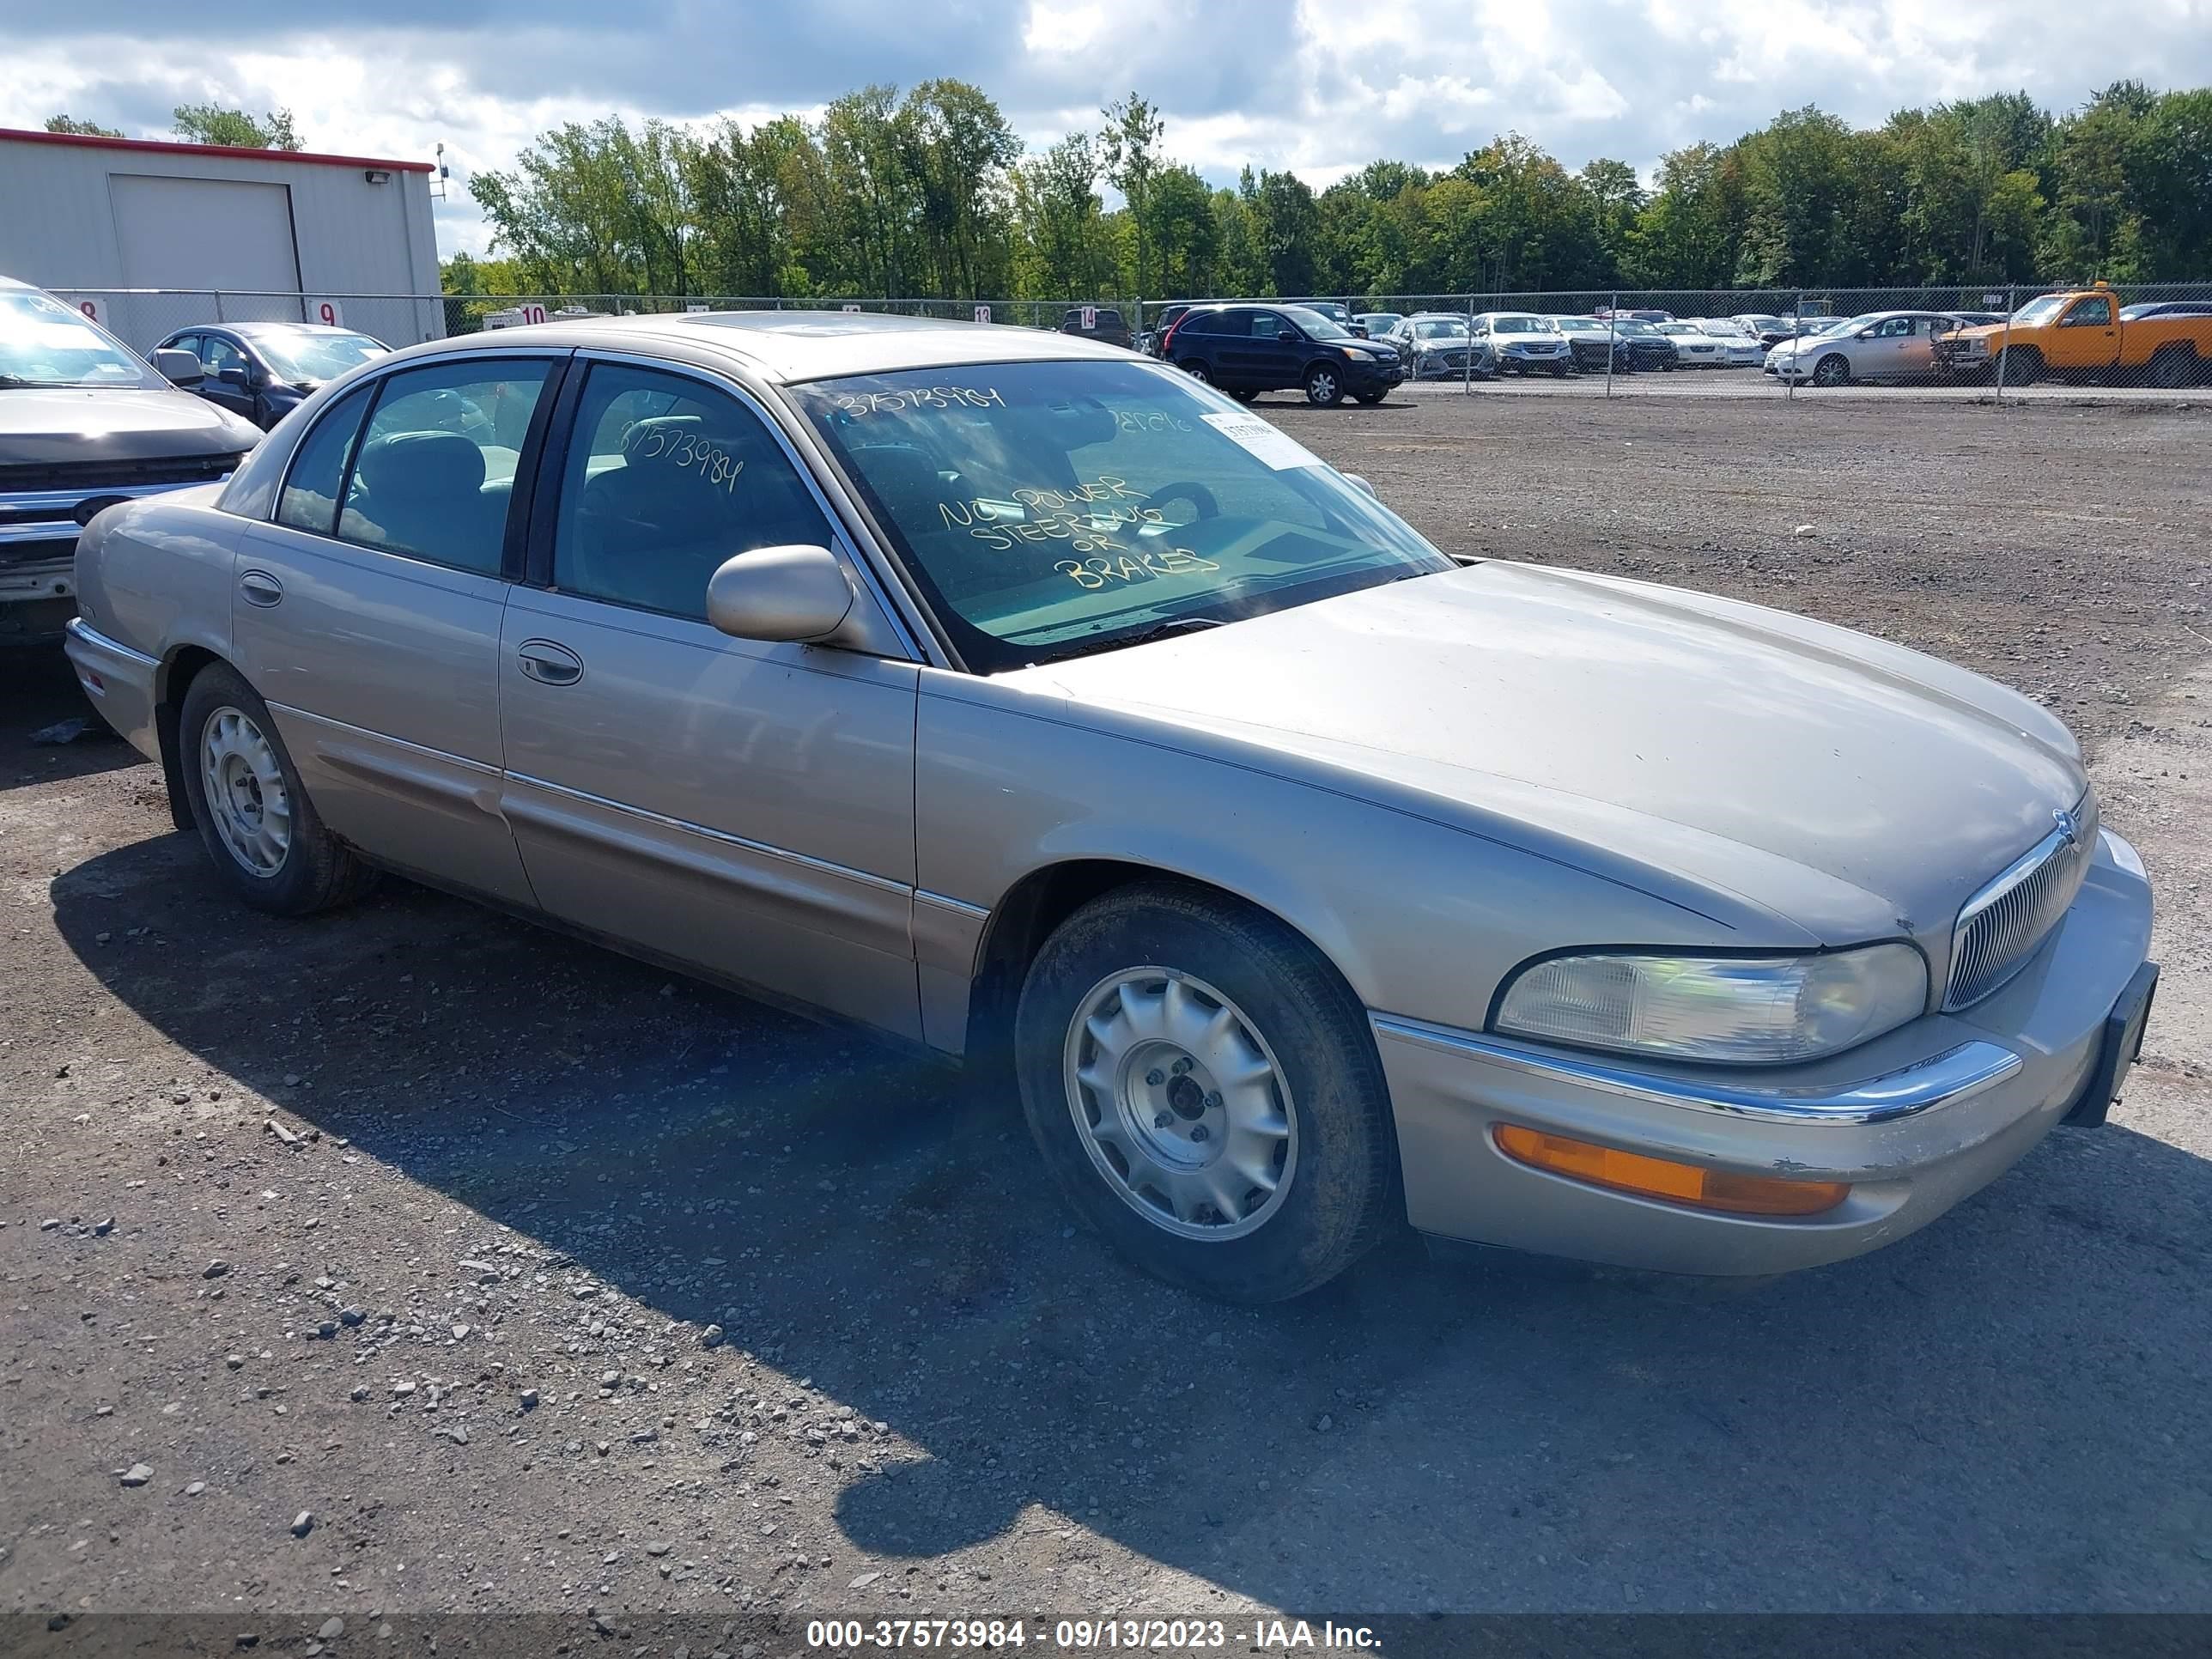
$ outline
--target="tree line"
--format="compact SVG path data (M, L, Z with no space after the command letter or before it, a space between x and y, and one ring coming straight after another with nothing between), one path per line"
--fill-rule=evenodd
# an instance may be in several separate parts
M1215 187L1170 154L1162 112L1134 92L1102 112L1101 124L1031 154L986 92L958 79L933 79L908 89L873 85L834 100L816 120L789 114L752 126L604 120L546 131L507 168L478 173L469 185L492 231L491 258L456 255L444 265L453 294L642 294L964 299L1427 294L1653 289L1940 286L2106 279L2117 282L2212 280L2212 88L2160 93L2124 80L2056 116L2022 91L1901 111L1866 130L1808 106L1728 143L1695 143L1665 155L1650 188L1627 162L1600 157L1573 171L1520 134L1504 134L1443 171L1380 159L1318 193L1291 173L1246 167L1233 187ZM298 149L291 116L189 106L175 111L178 135L205 142ZM102 131L58 114L50 130Z

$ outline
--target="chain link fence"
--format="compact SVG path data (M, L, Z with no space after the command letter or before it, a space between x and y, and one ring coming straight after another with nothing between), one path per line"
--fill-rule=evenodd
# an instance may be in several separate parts
M986 300L643 295L432 295L194 289L55 289L143 352L192 327L255 321L322 322L361 331L394 346L556 319L737 310L848 311L1071 331L1143 345L1170 302L1126 298ZM1884 312L1921 312L1981 322L1999 323L2037 296L2087 284L1984 285L1928 288L1506 291L1255 299L1252 303L1340 305L1354 317L1399 319L1435 313L1472 321L1491 313L1555 318L1625 318L1668 331L1709 320L1737 344L1734 351L1679 353L1680 366L1711 371L1685 377L1633 372L1652 358L1612 358L1613 368L1590 368L1591 353L1549 390L1607 396L1687 390L1795 396L1801 379L1764 373L1767 349L1843 320ZM1954 387L1974 397L2006 394L2008 367L2026 356L1998 348L1972 365L1946 364L1920 348L1903 374L1857 374L1853 380ZM2179 305L2212 309L2212 282L2112 284L2117 306ZM2181 378L2189 386L2212 380L2212 352ZM1453 391L1497 389L1468 374Z

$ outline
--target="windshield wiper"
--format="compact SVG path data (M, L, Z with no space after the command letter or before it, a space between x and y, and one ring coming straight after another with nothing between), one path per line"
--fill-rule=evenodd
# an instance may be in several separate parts
M1095 648L1120 648L1144 644L1183 633L1215 628L1222 625L1222 619L1197 616L1183 616L1167 619L1132 634L1070 642L1074 648L1065 653L1071 655L1084 654Z

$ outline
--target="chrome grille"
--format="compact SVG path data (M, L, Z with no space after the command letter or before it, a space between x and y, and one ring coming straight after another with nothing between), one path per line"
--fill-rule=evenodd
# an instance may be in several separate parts
M2093 859L2098 834L2098 807L2093 791L2043 840L1967 902L1954 927L1949 983L1944 1006L1948 1011L1964 1007L1994 992L2022 967L2074 902Z

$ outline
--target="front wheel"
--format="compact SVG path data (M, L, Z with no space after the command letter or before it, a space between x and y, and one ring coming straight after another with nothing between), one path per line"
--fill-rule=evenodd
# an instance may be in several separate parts
M179 725L185 797L204 845L224 883L248 906L277 915L303 915L346 902L372 885L375 875L324 826L301 783L265 703L234 671L218 663L204 669L192 680L183 702Z
M1273 917L1180 883L1156 882L1116 890L1075 912L1046 941L1024 981L1016 1018L1016 1056L1024 1115L1044 1161L1073 1206L1139 1266L1164 1279L1226 1301L1258 1304L1297 1296L1332 1279L1382 1237L1401 1203L1385 1080L1362 1007L1334 969L1305 940Z
M1340 404L1345 394L1341 380L1337 371L1328 364L1316 364L1308 369L1304 381L1306 398L1310 404L1318 407L1333 407Z
M1815 364L1812 378L1815 384L1826 387L1841 386L1850 380L1850 370L1848 360L1841 355L1832 353L1820 358Z
M2008 347L2001 351L1999 377L2007 386L2026 386L2033 383L2039 377L2043 366L2039 354L2031 348Z
M1231 389L1230 394L1238 402L1248 404L1254 403L1260 392L1256 389L1245 388L1242 389Z
M1383 402L1388 394L1388 388L1375 391L1358 392L1353 394L1356 402L1364 406L1375 406Z

